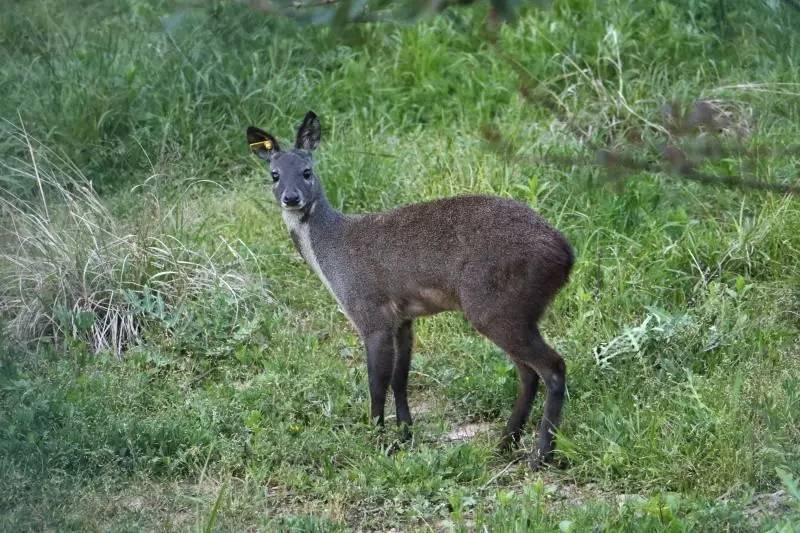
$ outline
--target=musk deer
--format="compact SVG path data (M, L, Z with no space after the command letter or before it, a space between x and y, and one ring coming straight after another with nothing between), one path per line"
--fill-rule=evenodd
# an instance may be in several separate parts
M283 151L275 137L256 127L247 128L247 139L253 152L267 162L273 183L272 190L296 249L330 291L366 345L372 419L382 426L387 388L391 385L395 401L397 422L407 434L412 421L407 398L407 384L412 347L412 319L449 310L461 310L473 327L503 349L515 363L519 377L519 393L500 445L504 451L517 445L541 377L548 390L536 450L530 465L535 468L550 457L564 399L566 370L562 357L544 341L536 325L547 306L567 280L573 263L572 249L564 237L528 206L508 199L486 196L459 196L410 205L383 213L346 215L333 208L326 198L322 183L314 170L312 152L320 145L321 127L317 116L309 110L297 133L294 149Z

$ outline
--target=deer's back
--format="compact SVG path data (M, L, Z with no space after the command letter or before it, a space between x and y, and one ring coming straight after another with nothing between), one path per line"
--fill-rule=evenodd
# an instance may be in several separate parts
M573 260L571 248L564 237L533 210L517 201L489 196L461 196L408 205L389 212L364 215L350 219L343 237L350 270L361 291L380 293L399 305L408 299L419 300L419 314L457 308L460 295L466 285L500 291L515 287L533 287L548 300L566 282Z

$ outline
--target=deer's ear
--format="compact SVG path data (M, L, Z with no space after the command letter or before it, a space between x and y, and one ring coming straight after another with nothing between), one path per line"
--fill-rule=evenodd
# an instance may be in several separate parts
M321 134L321 128L319 120L316 114L312 111L308 111L303 121L298 130L296 139L295 148L311 151L317 148L320 142Z
M273 136L257 127L249 126L246 132L248 142L252 151L261 158L268 161L274 153L279 152L280 148L278 142Z

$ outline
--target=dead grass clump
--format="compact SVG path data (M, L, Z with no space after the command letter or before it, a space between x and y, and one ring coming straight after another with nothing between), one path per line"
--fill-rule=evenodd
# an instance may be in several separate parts
M254 311L255 293L262 297L261 284L247 273L243 259L228 242L222 242L211 251L195 249L168 230L175 215L172 209L154 209L151 216L141 216L144 221L132 227L115 218L101 201L88 181L74 165L35 143L22 129L10 132L23 148L25 156L0 161L0 311L10 337L25 345L48 340L58 343L75 339L87 342L95 353L108 349L119 356L128 347L139 342L148 327L157 326L162 331L174 330L190 317L186 313L226 301L234 314L227 323L235 326L239 314Z

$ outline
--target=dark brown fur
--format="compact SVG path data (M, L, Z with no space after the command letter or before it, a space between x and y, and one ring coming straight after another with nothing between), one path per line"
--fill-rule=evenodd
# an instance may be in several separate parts
M309 151L319 142L319 124L311 112L299 130L295 151L280 153L273 138L255 128L248 129L249 143L271 139L276 149L260 155L270 162L276 199L284 206L284 218L297 249L330 289L358 331L366 346L373 419L382 425L387 388L391 385L395 398L398 424L407 428L412 423L406 393L413 335L412 322L415 317L459 309L476 329L506 351L516 365L520 379L519 394L500 446L508 449L518 441L541 377L548 389L533 467L550 456L553 446L553 434L559 422L565 389L566 369L562 357L543 340L536 325L548 305L567 280L573 264L573 254L565 238L529 207L512 200L486 196L461 196L406 206L386 213L348 216L333 209L326 199L320 182L313 173Z

